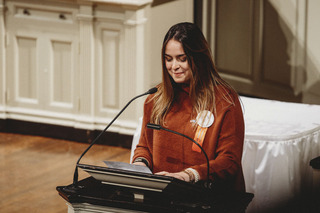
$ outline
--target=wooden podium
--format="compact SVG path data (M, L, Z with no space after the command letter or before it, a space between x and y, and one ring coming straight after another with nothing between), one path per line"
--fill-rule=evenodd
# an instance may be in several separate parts
M200 184L192 184L170 177L156 175L110 168L79 164L78 166L89 173L91 177L79 181L76 186L72 184L67 186L58 186L57 191L68 202L68 213L101 212L244 212L247 206L253 198L253 194L248 193L228 192L224 192L207 189Z

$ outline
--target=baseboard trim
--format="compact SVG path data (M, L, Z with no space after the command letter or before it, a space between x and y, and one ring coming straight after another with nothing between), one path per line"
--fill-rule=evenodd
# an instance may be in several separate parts
M21 134L41 136L73 141L85 143L90 143L102 132L99 130L91 130L79 129L71 127L40 123L10 119L0 119L0 131L4 132ZM130 149L131 147L133 136L131 135L127 135L106 131L96 143L105 145L116 146Z

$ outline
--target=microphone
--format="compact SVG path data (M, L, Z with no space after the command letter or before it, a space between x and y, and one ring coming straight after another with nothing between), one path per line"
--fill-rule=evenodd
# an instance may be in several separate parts
M165 128L160 125L149 123L147 125L147 129L148 128L156 130L164 130L169 132L175 134L179 135L188 139L194 143L200 148L204 155L206 159L207 165L207 180L205 186L207 188L211 188L212 186L211 182L210 184L209 173L209 159L206 153L200 144L193 139L181 133Z
M98 140L102 135L102 134L106 132L106 131L113 123L121 114L129 105L132 102L136 99L143 96L155 93L158 89L155 87L148 90L148 91L133 98L128 102L125 106L115 117L107 126L92 142L88 147L81 155L78 160L76 164L76 167L74 173L73 182L73 186L75 186L77 184L78 180L78 166L82 158L88 151Z

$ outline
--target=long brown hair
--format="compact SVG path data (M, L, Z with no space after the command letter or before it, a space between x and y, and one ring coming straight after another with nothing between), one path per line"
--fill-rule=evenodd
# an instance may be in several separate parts
M184 22L175 25L171 27L165 36L162 47L162 82L159 86L158 91L153 98L154 102L153 110L151 116L151 122L163 125L163 121L165 117L177 96L177 90L178 86L169 74L165 62L165 52L166 46L169 40L173 39L181 43L187 58L192 74L190 81L190 85L189 95L191 99L193 107L193 112L198 114L200 111L207 110L216 113L215 102L216 92L221 93L222 97L228 102L233 104L234 103L227 90L232 90L231 86L222 79L218 73L213 61L209 46L201 30L193 23ZM221 85L223 87L217 87L217 85Z

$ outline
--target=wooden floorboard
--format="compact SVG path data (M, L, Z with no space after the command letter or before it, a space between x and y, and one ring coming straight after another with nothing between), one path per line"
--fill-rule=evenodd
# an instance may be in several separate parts
M0 213L30 212L35 213L39 212L54 213L67 213L67 207L64 199L57 194L56 186L71 185L76 162L81 154L88 146L88 144L43 137L4 133L0 133ZM103 165L103 160L129 162L130 154L130 150L124 148L101 145L94 145L84 157L81 162L82 163L97 165ZM85 172L79 170L79 178L80 180L88 176Z

